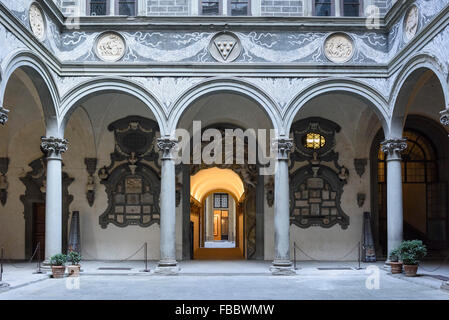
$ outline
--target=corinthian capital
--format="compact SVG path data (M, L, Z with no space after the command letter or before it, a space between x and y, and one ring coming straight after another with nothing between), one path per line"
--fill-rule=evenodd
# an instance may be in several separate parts
M8 116L9 110L6 109L2 107L0 107L0 124L4 125L8 119Z
M274 151L278 153L277 154L278 159L283 160L287 160L289 155L289 154L293 148L293 140L288 138L280 138L275 140L274 140L272 144Z
M49 156L59 156L66 151L67 151L67 140L62 138L58 138L51 136L49 137L41 137L41 147L44 152Z
M381 147L382 152L383 152L388 155L388 159L400 159L400 155L407 147L407 139L405 138L401 138L399 139L388 139L382 142Z
M440 113L440 120L443 125L448 126L449 126L449 109L447 109L441 112Z
M158 138L157 141L157 145L162 154L162 160L173 159L173 155L174 151L176 151L178 143L179 142L175 139L169 138Z

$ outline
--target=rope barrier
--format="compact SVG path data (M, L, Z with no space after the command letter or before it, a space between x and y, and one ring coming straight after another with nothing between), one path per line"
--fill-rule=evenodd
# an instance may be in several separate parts
M427 269L420 265L420 268L425 271L428 272L434 272L438 270L446 264L449 258L449 255L448 255L439 266L434 269L430 270L432 269Z
M330 260L321 259L317 259L313 257L308 254L295 243L294 242L294 247L296 248L312 261L317 262L325 261L329 261ZM358 241L355 246L347 253L340 258L332 259L332 261L344 261L345 258L351 254L354 250L360 246L360 244Z

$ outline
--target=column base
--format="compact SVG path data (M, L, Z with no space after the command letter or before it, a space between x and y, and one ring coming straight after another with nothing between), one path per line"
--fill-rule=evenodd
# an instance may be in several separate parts
M160 261L158 265L154 271L154 274L163 275L178 275L180 269L178 265L176 260L172 260L174 261Z
M443 290L449 291L449 281L444 283L443 283L441 287L442 291Z
M270 268L270 272L274 275L283 275L285 276L296 275L296 273L290 260L281 260L283 261L277 260L278 261L275 260Z
M391 262L392 261L389 260L385 261L385 262L383 266L384 269L388 271L391 271Z

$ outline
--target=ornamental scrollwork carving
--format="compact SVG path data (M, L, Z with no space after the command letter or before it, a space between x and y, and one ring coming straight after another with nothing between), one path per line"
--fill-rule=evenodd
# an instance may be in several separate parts
M53 137L54 136L49 136L51 137L41 137L41 147L44 152L49 156L54 155L58 156L63 155L61 154L67 151L67 149L68 142L66 139Z
M382 152L383 152L388 156L387 160L396 158L400 159L400 155L407 147L407 139L405 138L402 138L398 139L388 139L382 142L381 147Z
M340 225L342 229L346 229L349 225L350 220L341 207L341 197L343 193L343 188L347 183L349 175L348 169L338 163L339 155L335 150L336 142L335 135L341 130L340 126L333 122L322 118L314 117L295 122L292 126L292 133L295 145L295 150L290 157L290 170L297 168L290 176L290 222L301 228L308 228L314 226L319 226L325 228L330 228L335 225Z
M159 129L156 121L137 116L131 116L116 121L110 124L107 129L114 132L115 142L115 150L110 156L112 163L99 169L98 174L101 184L105 185L108 198L108 206L104 213L100 215L99 222L102 228L106 228L109 222L119 227L125 227L129 225L138 225L142 227L147 227L155 223L159 223L160 216L159 199L160 195L159 156L155 148L155 142L159 133ZM96 159L91 159L91 172L95 172L94 165Z
M445 126L449 126L449 109L447 109L441 112L440 113L440 122Z
M288 160L290 152L294 149L294 147L293 140L288 138L278 138L280 139L275 139L272 143L273 151L277 154L277 158L280 160Z
M178 144L177 140L169 138L158 138L157 141L157 145L162 155L162 160L169 159L173 159L174 155L174 153L177 149Z

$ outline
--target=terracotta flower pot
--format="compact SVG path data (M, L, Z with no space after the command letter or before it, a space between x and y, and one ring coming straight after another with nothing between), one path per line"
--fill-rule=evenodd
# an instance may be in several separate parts
M401 274L402 272L403 263L401 262L390 262L391 269L391 273L394 274Z
M64 276L66 267L64 266L51 266L52 272L52 277L55 278L63 278Z
M418 265L404 265L405 276L406 275L408 277L415 277L417 275Z
M68 275L70 277L79 277L80 271L81 266L79 265L69 265L68 267L67 265Z

